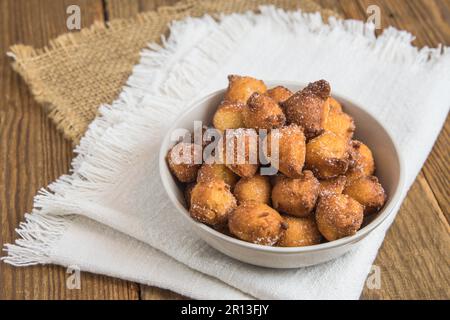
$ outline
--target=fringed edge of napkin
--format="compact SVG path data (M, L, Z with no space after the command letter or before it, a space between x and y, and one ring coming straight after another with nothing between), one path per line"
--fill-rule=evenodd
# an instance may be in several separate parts
M142 139L143 133L148 138L149 127L156 137L160 135L161 124L147 121L149 115L158 112L161 119L174 116L179 110L169 110L144 108L136 108L129 100L128 90L155 90L155 98L154 105L159 106L179 100L169 99L163 94L170 92L181 99L194 90L198 84L192 82L189 76L190 72L195 71L199 74L204 74L206 67L201 70L178 70L176 84L183 78L186 88L171 85L171 81L158 91L152 87L153 76L178 53L178 34L183 31L183 20L171 25L171 37L161 46L152 43L148 49L143 50L140 64L136 66L122 94L112 105L105 105L100 108L100 114L94 121L76 149L77 156L72 163L73 169L72 175L64 175L46 189L42 189L34 200L34 209L32 214L27 214L17 230L19 237L14 244L7 244L4 249L8 255L1 258L4 262L17 266L26 266L36 264L51 263L51 256L54 246L62 235L70 222L70 215L83 212L83 208L77 200L80 196L87 197L94 190L101 190L106 185L115 184L128 161L134 157L133 148ZM331 17L326 25L319 14L306 14L299 12L289 12L270 6L261 8L261 15L290 29L306 28L311 32L319 34L328 34L332 32L343 32L342 36L358 37L366 42L367 48L386 61L399 61L420 67L427 67L444 59L450 64L450 50L445 47L416 49L411 43L414 38L410 33L390 27L377 39L374 33L374 25L354 20L337 20ZM239 35L238 25L252 23L256 17L255 13L249 12L244 14L232 14L233 24L237 30L223 32L216 35L221 46L228 47L224 38L233 43L233 35ZM200 24L220 23L208 16L200 18L188 18L188 21L195 21ZM203 50L213 62L215 54L220 54L220 50L212 50L210 45ZM144 75L140 69L140 65L146 66ZM159 143L159 139L155 139L155 144ZM397 50L392 50L395 45Z

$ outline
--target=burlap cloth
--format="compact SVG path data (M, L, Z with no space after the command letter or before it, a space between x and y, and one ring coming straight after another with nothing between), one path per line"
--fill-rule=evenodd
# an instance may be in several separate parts
M142 13L131 19L118 19L110 21L106 26L103 22L96 22L90 27L77 32L64 34L51 41L47 47L39 49L24 45L16 45L10 48L14 58L13 67L24 78L36 100L45 108L49 116L68 139L76 144L85 132L90 122L94 119L101 104L110 103L115 99L132 71L132 67L139 61L139 51L150 42L159 41L161 36L167 32L168 22L190 16L197 17L206 14L216 16L221 13L243 12L249 10L257 10L258 6L264 4L271 4L289 10L300 8L305 12L320 11L325 20L336 13L326 10L310 0L184 0L173 6L160 7L159 10Z

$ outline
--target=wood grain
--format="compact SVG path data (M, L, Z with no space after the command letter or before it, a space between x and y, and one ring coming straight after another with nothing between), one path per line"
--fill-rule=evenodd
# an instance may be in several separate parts
M178 2L178 0L152 0L148 1L144 0L106 0L105 2L106 6L105 9L109 16L109 19L124 18L128 18L132 17L138 13L148 11L154 10L161 6L169 6L174 4Z
M1 230L0 243L14 242L16 235L14 230L23 219L23 214L31 210L33 197L37 191L68 171L71 160L73 156L71 143L64 140L28 91L27 87L17 74L11 69L9 60L5 54L9 46L16 43L24 43L39 47L44 45L52 38L68 31L66 27L66 8L71 4L78 4L81 9L82 26L89 26L95 20L103 20L103 9L101 0L64 1L44 0L1 0L0 5L0 96L2 100L0 104L0 162L1 166L0 179ZM65 285L67 276L65 269L55 266L49 266L26 268L15 268L0 262L0 299L136 299L138 295L138 286L124 281L91 274L82 274L82 290L68 290Z
M445 299L450 297L450 282L448 266L450 259L449 248L450 244L449 227L444 221L438 218L443 214L423 174L420 174L409 192L393 225L389 230L374 265L379 266L381 270L381 287L377 289L370 289L366 286L361 297L365 299Z
M4 53L11 44L20 42L40 47L56 35L66 32L65 23L65 9L68 4L78 4L82 8L82 26L87 26L96 20L133 17L136 13L154 9L160 5L172 5L176 0L82 0L78 1L54 0L1 0L0 5L0 96L2 100L0 107L0 173L1 243L10 242L15 239L14 229L22 219L23 213L31 209L32 199L36 191L67 171L72 157L71 146L62 137L33 100L23 82L11 69ZM449 256L449 189L448 148L450 140L450 120L447 119L445 126L424 167L413 186L385 240L374 264L381 268L381 288L374 290L364 288L362 299L450 299L450 274L448 266ZM67 290L65 286L66 274L64 269L56 266L49 266L26 268L13 268L0 263L0 299L178 299L183 297L169 291L96 275L82 273L82 290ZM450 0L317 0L323 7L333 9L348 18L367 20L367 6L376 4L380 7L382 14L382 27L392 26L409 31L417 36L414 44L418 46L436 46L440 43L450 45Z
M448 223L450 223L450 205L449 201L450 197L450 170L449 166L450 160L449 150L450 140L450 118L447 117L446 123L435 145L422 170L431 189L438 202Z

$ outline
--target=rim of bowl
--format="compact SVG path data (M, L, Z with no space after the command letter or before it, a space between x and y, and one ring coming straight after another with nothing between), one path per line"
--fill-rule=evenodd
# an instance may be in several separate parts
M200 228L208 233L225 241L233 244L251 249L273 253L294 254L305 252L325 250L346 245L360 240L366 236L375 229L392 214L393 210L400 200L405 182L405 168L403 158L399 150L398 146L389 130L380 122L376 116L361 107L361 105L353 100L339 93L333 92L333 97L348 101L371 117L386 133L394 147L400 168L398 184L391 198L390 203L379 212L377 217L368 224L353 235L336 240L311 246L295 247L280 247L260 245L248 242L223 234L204 224L196 221L190 217L189 212L178 200L171 190L171 187L164 178L163 165L167 167L165 146L169 145L170 136L171 132L177 128L178 122L182 119L201 103L215 96L223 93L226 89L220 89L194 101L181 115L177 117L173 124L167 131L161 143L159 154L159 166L160 178L167 194L179 213L193 225ZM279 85L290 86L295 86L303 88L308 84L292 81L280 81L273 80L264 82L269 86Z

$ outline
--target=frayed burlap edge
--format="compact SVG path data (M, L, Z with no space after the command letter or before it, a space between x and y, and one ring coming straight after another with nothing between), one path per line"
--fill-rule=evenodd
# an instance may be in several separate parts
M260 5L271 4L287 10L300 9L305 12L319 11L325 19L336 14L329 10L324 10L318 5L310 0L184 0L175 5L161 7L154 11L142 13L131 19L116 19L108 23L96 22L91 26L75 33L64 34L50 41L47 47L38 49L24 45L11 46L9 55L14 58L13 67L24 79L36 100L45 108L49 116L66 138L77 144L91 122L97 114L97 110L100 105L111 102L117 97L131 72L133 67L139 60L139 52L150 42L158 41L168 30L167 26L170 21L181 19L189 16L196 17L208 14L214 16L257 9Z

